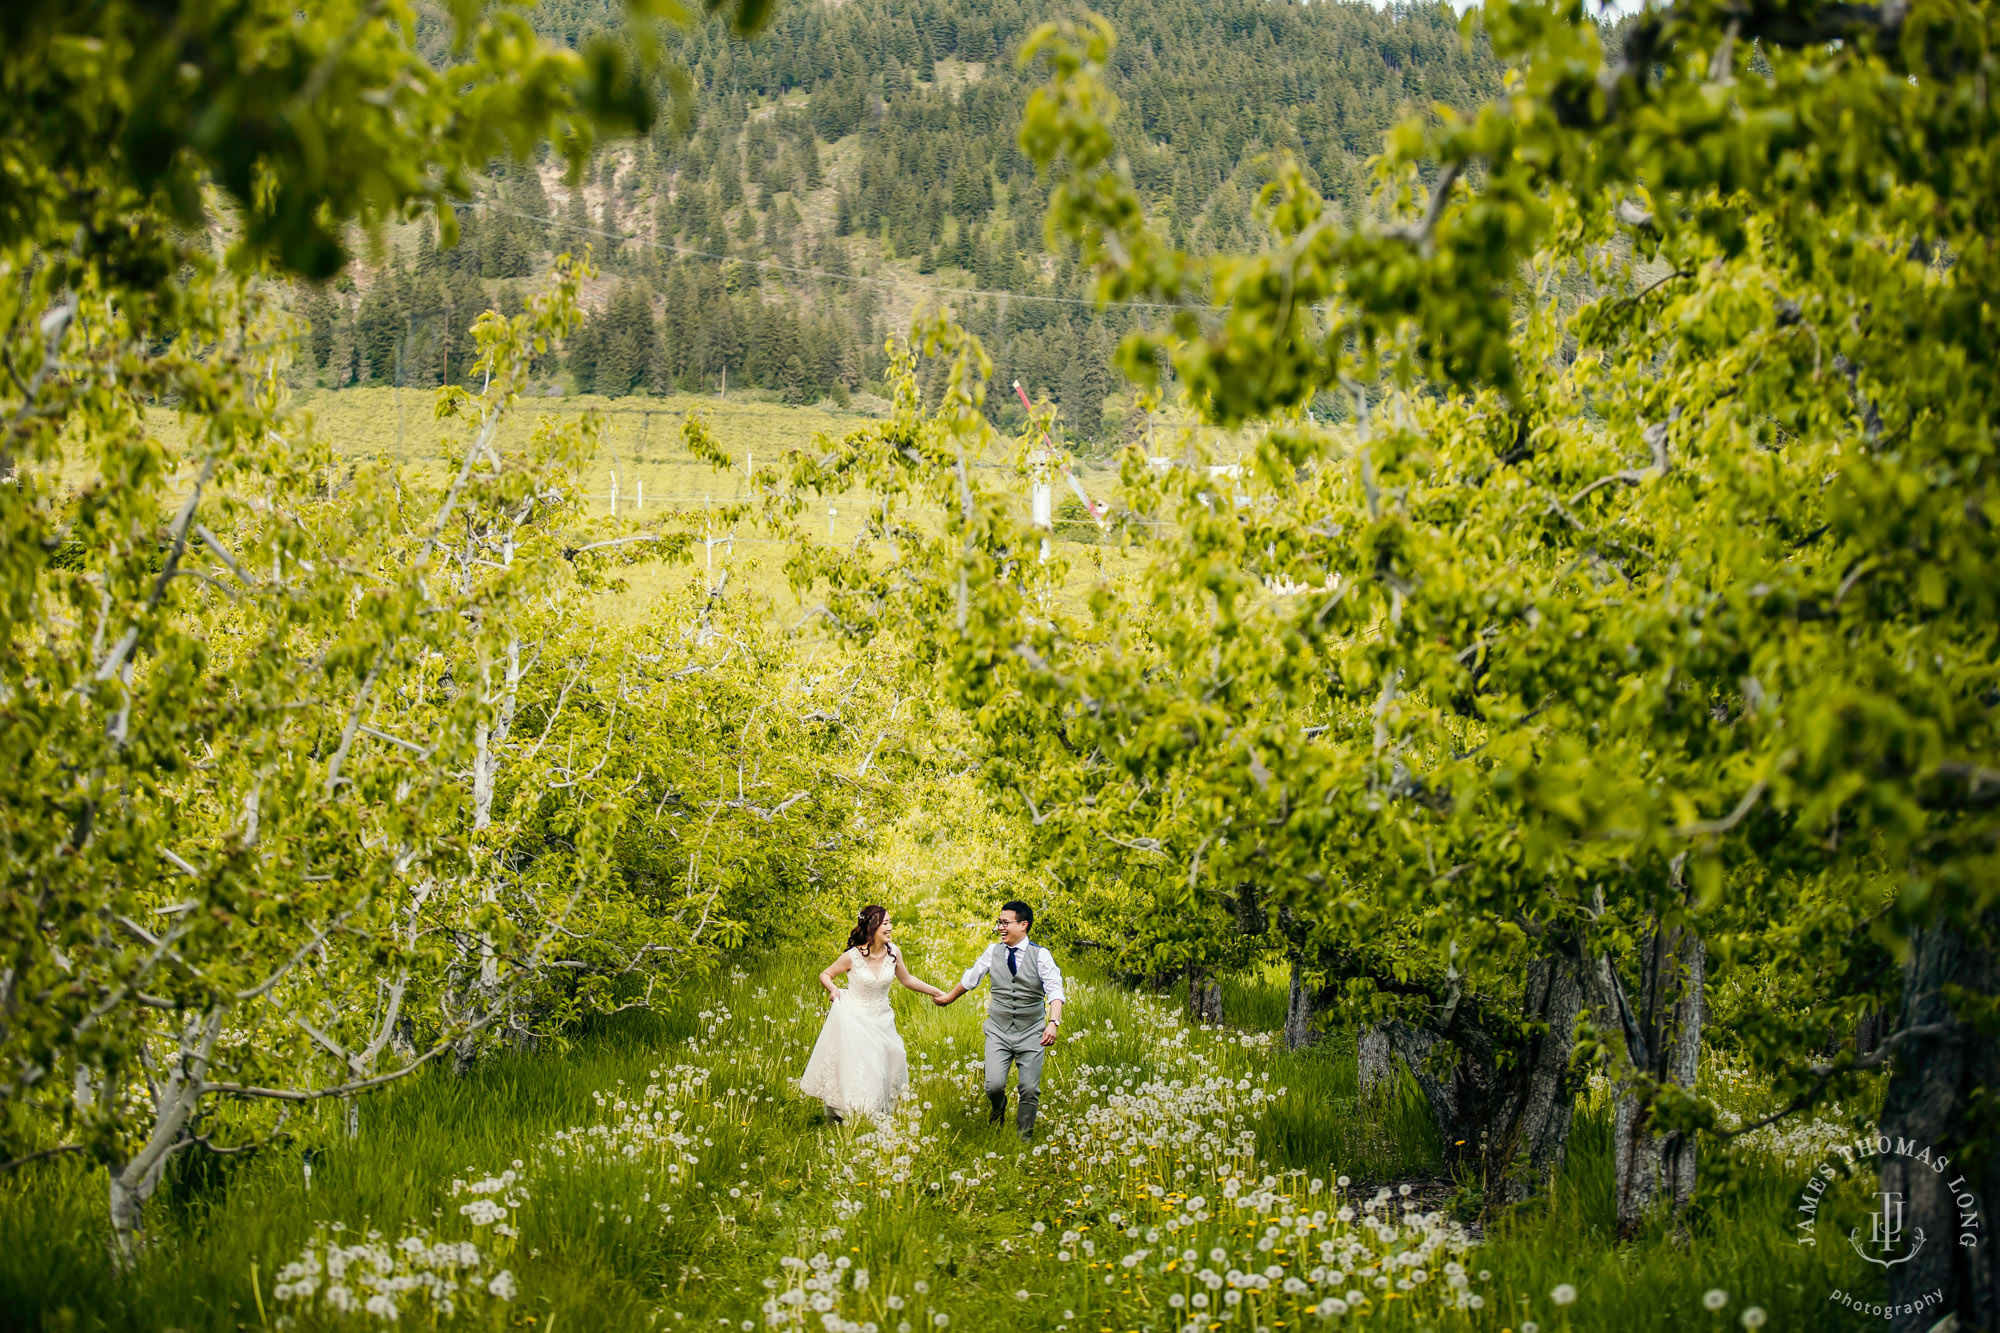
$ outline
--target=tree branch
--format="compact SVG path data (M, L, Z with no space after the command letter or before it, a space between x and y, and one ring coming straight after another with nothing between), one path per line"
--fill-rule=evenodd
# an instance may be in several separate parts
M1686 837L1723 834L1730 831L1746 817L1768 789L1768 782L1759 778L1747 791L1728 815L1718 820L1697 820L1681 826L1675 831L1679 836Z
M1884 1064L1899 1046L1910 1040L1949 1035L1956 1025L1949 1023L1932 1023L1903 1029L1887 1038L1870 1054L1847 1063L1815 1063L1808 1067L1815 1081L1779 1109L1756 1120L1728 1129L1710 1129L1711 1136L1727 1141L1765 1127L1812 1105L1833 1079L1843 1073L1871 1070Z
M2000 803L2000 770L1969 762L1954 762L1939 763L1934 771L1940 777L1963 783L1965 793L1957 803L1961 808L1983 808Z
M1454 160L1446 163L1431 193L1424 216L1419 223L1391 229L1391 233L1418 244L1425 252L1429 252L1435 230L1453 187L1460 177L1466 164L1463 160Z
M306 1089L285 1089L224 1082L204 1082L203 1091L242 1097L299 1102L344 1097L406 1077L437 1057L453 1049L460 1040L491 1025L500 1015L496 1009L455 1032L452 1036L411 1060L398 1069L385 1074L329 1087Z
M86 1151L86 1145L78 1144L68 1144L28 1154L5 1163L0 1163L0 1174L7 1173L37 1161L71 1153Z
M370 667L358 691L335 754L330 759L324 787L325 796L331 797L336 791L340 778L340 770L350 750L356 732L360 725L360 719L379 672L379 657Z

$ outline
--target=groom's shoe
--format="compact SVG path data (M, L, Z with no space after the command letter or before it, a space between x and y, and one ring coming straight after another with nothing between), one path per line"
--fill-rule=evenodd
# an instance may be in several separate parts
M988 1093L991 1110L988 1123L996 1125L1003 1123L1006 1115L1007 1099L1004 1092Z

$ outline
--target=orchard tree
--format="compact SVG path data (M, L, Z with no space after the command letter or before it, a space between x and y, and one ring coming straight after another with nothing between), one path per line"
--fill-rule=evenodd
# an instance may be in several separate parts
M275 365L255 381L254 435L222 434L211 410L181 467L185 493L165 534L107 531L95 495L67 498L60 473L24 466L15 483L42 505L73 512L9 685L15 758L8 846L32 918L11 939L6 1124L17 1164L53 1153L86 1152L106 1163L114 1248L131 1261L147 1203L173 1156L191 1150L241 1152L281 1132L293 1107L338 1098L350 1135L361 1132L356 1097L449 1054L461 1068L493 1041L557 1039L577 1016L646 1004L745 940L771 935L800 902L853 873L850 821L885 802L880 789L851 790L877 756L858 739L887 702L867 676L846 686L847 730L823 733L828 691L795 675L784 647L730 611L718 585L662 607L672 618L634 635L605 634L592 601L633 552L686 554L684 534L604 531L581 516L581 478L601 427L594 416L507 430L535 356L580 320L576 289L589 270L567 265L524 315L479 320L478 391L442 389L438 414L457 425L442 486L380 466L355 467L331 489L332 459L278 393ZM129 405L111 396L105 417L71 414L80 440L116 440ZM109 723L73 703L86 681L112 696Z
M217 1097L294 1101L359 1091L414 1068L442 1048L406 1051L395 1072L378 1072L375 1061L402 1030L408 987L434 937L472 929L478 911L430 887L463 874L464 847L451 838L454 772L472 760L491 702L470 689L432 699L433 731L419 739L393 732L377 713L407 664L476 653L483 611L509 615L506 598L469 598L443 557L451 530L484 481L463 475L428 522L403 523L394 477L362 472L342 495L326 493L331 460L284 403L269 336L244 326L218 364L198 365L184 345L150 356L102 292L87 287L71 296L79 316L50 338L70 375L62 424L69 440L104 470L121 455L149 464L129 484L179 497L163 526L137 522L118 487L102 481L72 498L59 469L22 463L8 491L21 516L46 523L53 539L39 575L12 588L16 629L7 682L9 910L6 1133L17 1154L83 1149L108 1163L113 1233L127 1258L142 1210L171 1155L206 1142ZM563 330L576 314L573 273L530 315L486 322L489 435L524 382L526 343ZM151 431L141 397L179 374L208 385L211 397L184 414L189 446L174 460ZM338 1055L341 1068L327 1081L298 1063L309 1046ZM447 1016L455 1036L493 1023L492 1004ZM326 1003L359 988L366 1003Z
M1106 29L1047 30L1032 44L1054 75L1030 106L1023 147L1057 171L1050 225L1097 269L1101 297L1183 304L1167 325L1125 341L1124 369L1153 384L1163 363L1204 420L1254 435L1242 505L1193 472L1161 479L1128 462L1131 500L1175 523L1133 594L1082 620L1050 612L1029 536L964 473L981 354L967 347L941 414L867 431L794 472L802 485L850 468L947 504L946 532L927 543L898 531L888 575L820 556L841 620L861 628L903 609L941 625L966 701L990 719L998 766L1024 784L1035 824L1175 861L1198 893L1258 882L1301 932L1318 981L1366 1005L1430 1083L1441 1120L1496 1069L1523 1085L1490 1100L1469 1150L1492 1199L1511 1197L1560 1158L1567 1034L1575 1014L1613 1081L1621 1228L1692 1189L1694 1137L1714 1121L1693 1091L1710 962L1766 957L1825 977L1825 989L1731 1015L1790 1114L1894 1056L1883 1130L1947 1145L1963 1176L1905 1181L1928 1233L1946 1236L1990 1199L1995 765L1990 430L1991 16L1977 7L1672 6L1637 16L1607 57L1600 28L1574 7L1494 4L1478 20L1512 67L1506 97L1471 117L1410 124L1393 136L1383 162L1389 216L1337 220L1294 172L1265 191L1270 243L1258 253L1197 262L1150 230L1115 146ZM1966 1320L1994 1323L1991 1251L1938 1245L1894 1273L1896 1292L1941 1286ZM1886 998L1870 960L1883 945L1907 953L1899 1020L1874 1051L1824 1056L1825 1034ZM1170 772L1188 782L1200 823L1133 799ZM1324 430L1310 410L1331 398L1350 424Z
M1812 910L1909 941L1902 1023L1869 1060L1900 1054L1883 1122L1982 1162L1989 1041L1994 669L1986 398L1987 188L1989 16L1974 8L1672 8L1640 15L1607 61L1596 28L1568 10L1496 5L1483 18L1498 50L1517 65L1505 102L1394 138L1386 166L1411 185L1406 221L1342 227L1294 180L1271 189L1272 250L1198 271L1147 232L1113 156L1108 101L1090 70L1104 33L1058 47L1054 85L1031 109L1023 142L1040 159L1065 158L1051 219L1099 268L1103 295L1186 299L1202 277L1228 310L1216 328L1183 314L1171 330L1127 344L1127 367L1143 375L1165 353L1191 400L1221 425L1285 417L1321 393L1393 385L1390 414L1357 405L1357 449L1336 469L1302 432L1271 429L1259 450L1267 474L1333 472L1350 493L1334 528L1285 500L1281 530L1246 532L1250 571L1327 591L1297 608L1321 627L1351 614L1349 710L1375 696L1374 785L1446 805L1465 842L1427 847L1411 900L1462 928L1512 926L1574 961L1618 1088L1621 1216L1629 1227L1653 1188L1692 1185L1680 1143L1701 1003L1707 932L1733 944L1778 910ZM1944 1286L1966 1318L1992 1322L1992 1257L1959 1249L1898 1267L1897 1282ZM1810 1062L1805 1022L1767 1051L1795 1110L1841 1072ZM1936 1235L1956 1230L1945 1180L1914 1180L1913 1196ZM1551 328L1551 296L1566 271L1581 273L1595 297ZM1789 897L1801 873L1827 876L1846 893ZM1959 1182L1976 1203L1989 1191L1980 1166Z
M495 445L529 365L575 323L575 270L527 315L479 322L479 393L448 392L443 410L465 422L455 483L422 509L394 475L364 469L337 486L331 458L279 388L289 335L262 303L266 276L332 277L359 232L433 208L451 237L450 203L495 156L527 157L550 138L577 165L600 132L642 129L652 121L653 43L545 48L515 10L453 5L451 55L435 66L415 50L415 9L402 3L64 6L36 1L0 13L0 127L8 145L0 185L0 615L9 651L0 670L1 850L0 1166L82 1151L106 1164L116 1249L129 1259L145 1202L175 1153L251 1143L282 1115L217 1109L247 1101L274 1107L365 1091L520 1015L523 988L564 995L690 950L712 915L618 905L616 794L577 780L567 813L495 819L496 792L552 770L509 742L530 673L516 651L561 631L528 586L573 561L582 580L604 559L565 534L594 426L541 428L526 459L504 460ZM546 824L566 855L538 857L512 840ZM756 28L767 8L754 0L733 11L739 29ZM180 415L179 442L161 432L161 404Z

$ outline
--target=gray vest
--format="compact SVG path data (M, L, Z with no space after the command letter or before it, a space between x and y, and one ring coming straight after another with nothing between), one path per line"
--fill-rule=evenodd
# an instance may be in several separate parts
M994 944L989 976L992 992L989 1003L988 1022L999 1031L1018 1032L1041 1028L1046 1022L1045 992L1036 960L1040 948L1030 942L1020 946L1016 957L1017 973L1009 973L1007 945Z

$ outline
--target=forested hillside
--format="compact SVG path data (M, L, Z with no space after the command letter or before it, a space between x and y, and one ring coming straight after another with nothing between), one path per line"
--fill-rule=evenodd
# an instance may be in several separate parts
M846 398L882 376L884 339L902 333L913 310L949 301L996 357L999 384L1020 379L1038 399L1054 399L1079 440L1112 442L1137 428L1108 364L1123 318L1094 309L1076 266L1042 245L1044 189L1016 142L1029 81L1012 62L1021 38L1060 8L1046 2L931 0L915 5L863 1L784 6L764 39L744 44L719 21L673 37L692 82L682 116L662 118L649 136L598 153L576 189L549 154L537 168L498 166L459 217L459 244L441 250L427 228L410 233L371 266L304 295L313 366L329 386L371 382L432 386L471 365L471 319L490 304L518 309L516 281L541 271L553 252L589 245L606 278L587 297L595 313L561 360L541 367L579 390L612 394L755 387L794 402ZM1344 209L1368 206L1368 161L1399 114L1439 104L1470 107L1498 89L1498 67L1482 43L1469 45L1442 9L1184 0L1124 0L1102 7L1124 33L1113 78L1135 132L1126 143L1133 182L1178 239L1198 253L1255 247L1254 201L1276 158L1290 156ZM574 46L623 25L624 6L612 0L548 0L532 12L540 31ZM1010 421L1020 405L997 394L988 409ZM424 35L442 58L447 27L440 21Z

